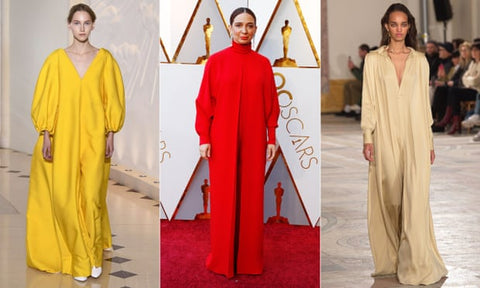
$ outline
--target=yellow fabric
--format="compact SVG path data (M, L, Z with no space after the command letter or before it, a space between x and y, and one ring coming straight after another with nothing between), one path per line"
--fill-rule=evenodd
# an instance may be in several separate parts
M106 131L116 132L122 127L125 113L124 90L120 69L109 51L101 48L82 79L63 49L58 49L47 58L39 75L33 99L31 116L35 127L40 134L32 155L29 193L26 217L26 236L27 266L49 272L60 272L80 276L90 276L92 266L101 267L103 249L111 246L111 234L106 203L107 182L109 177L110 163L105 157ZM42 158L43 130L51 132L53 162L47 162Z
M370 243L375 265L374 275L396 274L401 283L414 285L435 283L448 273L439 254L436 244L429 201L430 169L430 151L433 147L431 127L432 119L430 110L428 84L429 68L425 55L412 49L407 59L402 81L399 86L393 63L388 55L384 46L367 55L365 63L362 103L362 116L361 127L363 131L364 143L374 143L374 161L369 163L368 204L368 223Z

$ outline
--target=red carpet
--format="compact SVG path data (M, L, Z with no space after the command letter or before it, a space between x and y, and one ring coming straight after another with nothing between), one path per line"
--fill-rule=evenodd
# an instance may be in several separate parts
M290 287L312 288L319 287L320 275L319 243L320 237L319 228L281 224L266 224L264 232L264 274L256 276L241 275L228 279L207 270L204 263L209 250L210 241L209 220L181 221L177 220L171 221L161 220L161 260L160 274L161 288L180 288L187 287L191 288L200 287L204 288L223 287Z

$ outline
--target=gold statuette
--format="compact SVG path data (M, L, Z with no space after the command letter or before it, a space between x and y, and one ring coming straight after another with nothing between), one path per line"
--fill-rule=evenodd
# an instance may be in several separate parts
M210 192L210 187L207 179L204 179L204 183L205 184L201 185L201 190L203 201L203 212L201 213L196 214L195 220L196 218L196 220L201 219L199 220L206 219L210 219L210 214L208 211L209 196Z
M298 67L295 60L287 57L288 52L289 40L292 29L289 25L289 21L285 19L285 26L282 27L281 31L283 39L283 58L276 59L273 66L278 67Z
M207 61L210 55L211 39L211 37L213 29L214 29L213 24L210 23L210 18L206 18L206 24L203 25L203 29L205 37L205 41L206 55L198 57L196 63L197 64L205 64Z
M277 186L274 190L276 202L276 216L272 216L268 218L267 223L271 224L272 223L280 223L289 224L288 218L281 216L281 208L282 198L284 193L284 189L281 186L281 182L277 182Z

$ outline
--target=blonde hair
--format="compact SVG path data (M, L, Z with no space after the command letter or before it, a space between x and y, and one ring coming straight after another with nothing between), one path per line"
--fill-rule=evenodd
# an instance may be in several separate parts
M467 69L467 68L470 63L472 58L470 53L472 44L469 42L465 41L459 46L459 50L460 50L464 47L470 52L468 53L467 54L467 58L460 57L460 59L459 64L462 69Z

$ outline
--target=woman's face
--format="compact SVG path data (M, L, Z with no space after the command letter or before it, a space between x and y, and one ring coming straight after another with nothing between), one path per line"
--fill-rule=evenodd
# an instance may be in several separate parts
M250 44L255 34L257 29L254 18L250 14L246 13L241 13L235 17L233 22L231 26L229 27L231 35L232 35L233 41L239 44Z
M458 57L452 57L451 60L453 64L453 66L455 66L459 64L460 58Z
M406 14L402 12L398 11L393 11L395 12L390 13L388 23L385 24L385 27L389 33L391 38L391 41L398 42L403 42L405 39L407 34L410 27L408 23L408 18Z
M480 49L476 48L477 47L472 47L471 51L472 57L473 58L475 59L475 62L479 62L480 60Z
M85 11L78 11L73 14L72 21L67 25L72 32L74 39L82 43L88 41L89 36L91 32L94 28L94 24L89 13Z
M471 54L471 52L469 48L465 45L461 45L460 48L460 55L462 59L466 59L470 58Z

